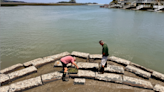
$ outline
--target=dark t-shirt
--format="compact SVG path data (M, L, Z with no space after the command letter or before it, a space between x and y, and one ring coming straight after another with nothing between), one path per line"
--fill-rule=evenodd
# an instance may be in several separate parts
M107 44L104 43L102 47L103 47L102 50L102 54L104 53L106 54L102 56L108 56L109 55L108 51L108 47Z

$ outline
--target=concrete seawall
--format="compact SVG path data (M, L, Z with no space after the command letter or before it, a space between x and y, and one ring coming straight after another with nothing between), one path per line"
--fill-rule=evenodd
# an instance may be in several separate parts
M114 85L119 86L116 88L123 86L127 86L122 90L127 90L126 87L130 87L131 89L129 90L145 90L145 92L151 92L156 91L163 92L164 90L164 74L158 72L139 65L131 62L131 61L120 58L113 56L109 57L108 62L107 60L108 65L105 69L105 73L103 74L99 74L98 72L99 66L99 62L101 62L101 59L100 54L91 54L82 52L75 51L71 52L73 53L65 52L50 56L32 60L24 63L25 64L17 64L10 67L4 69L0 71L1 72L0 77L0 81L1 85L0 90L2 92L17 92L28 91L26 92L33 90L38 91L40 90L40 86L45 88L41 90L41 92L45 92L46 87L49 83L55 83L61 80L62 74L62 66L60 62L59 63L60 58L65 57L63 56L71 55L77 57L76 63L79 67L78 73L76 74L69 74L70 81L73 78L75 78L74 83L73 80L71 85L76 85L80 84L80 85L85 87L88 83L91 80L97 82L103 82L105 85L106 81L108 84L105 86L110 85ZM69 68L75 68L70 63ZM90 90L91 91L95 91L96 89L97 88ZM91 61L88 59L90 59L94 60L92 62L88 62ZM53 87L48 88L53 90ZM110 84L110 83L114 83L115 84ZM96 84L91 84L94 85L98 85ZM24 67L23 69L22 67L23 65ZM54 91L50 91L48 92L52 92ZM152 70L149 72L147 71ZM21 69L17 69L20 68L21 67ZM60 82L59 85L60 87Z

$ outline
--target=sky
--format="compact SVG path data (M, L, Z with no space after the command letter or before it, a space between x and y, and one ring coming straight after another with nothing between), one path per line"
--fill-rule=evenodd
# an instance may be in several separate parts
M55 3L61 1L71 1L69 0L10 0L13 1L19 1L32 2L45 3ZM91 2L91 3L95 2L101 4L108 4L112 1L110 0L76 0L77 3L86 3Z

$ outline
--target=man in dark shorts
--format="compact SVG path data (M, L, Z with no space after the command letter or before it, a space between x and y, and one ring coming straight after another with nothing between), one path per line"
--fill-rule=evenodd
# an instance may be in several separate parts
M99 44L102 45L102 56L101 67L100 71L103 75L104 71L104 66L108 65L107 64L107 58L109 55L108 51L108 47L106 43L105 43L101 40L100 39Z
M76 60L76 58L71 56L66 56L60 59L60 60L63 66L64 73L63 74L62 80L64 81L68 81L66 78L66 73L68 69L67 66L68 63L72 63L72 65L75 65L78 70L78 67L74 61Z

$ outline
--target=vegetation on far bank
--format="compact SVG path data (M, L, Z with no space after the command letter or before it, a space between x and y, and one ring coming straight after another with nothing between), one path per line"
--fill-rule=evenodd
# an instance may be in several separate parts
M61 1L56 3L32 3L21 1L13 1L9 0L11 1L7 0L1 0L1 6L18 6L25 5L38 6L63 6L76 5L82 5L93 4L97 4L96 2L90 3L92 2L84 3L76 3L76 0L65 1Z

